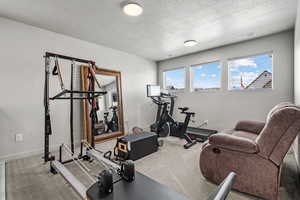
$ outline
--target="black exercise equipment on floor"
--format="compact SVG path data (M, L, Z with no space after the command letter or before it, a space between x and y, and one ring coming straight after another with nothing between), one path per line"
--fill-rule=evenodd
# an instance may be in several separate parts
M191 118L195 116L195 113L193 112L186 112L190 109L186 107L181 108L181 107L177 109L179 109L181 114L185 114L185 118L184 122L177 122L172 118L168 121L170 121L170 135L172 136L176 136L185 139L187 143L184 146L185 149L187 149L196 144L197 142L197 140L192 139L186 132L187 129Z
M202 141L202 142L206 141L209 137L210 136L219 132L216 130L202 128L188 127L187 128L186 133L193 139L197 140L198 141Z
M160 86L154 85L147 85L147 97L150 97L154 103L158 105L158 110L155 123L151 126L151 131L156 132L160 137L173 136L186 139L187 143L183 146L186 148L193 146L197 142L203 142L208 139L209 136L218 132L217 130L205 129L206 128L190 127L188 126L191 119L191 117L195 117L195 113L191 112L187 112L188 108L189 107L179 108L180 112L181 113L186 115L184 122L176 122L170 114L169 108L174 108L175 100L174 102L175 96L168 94L161 92ZM171 97L172 101L164 101L161 96L167 97ZM152 129L152 126L154 127L156 124L155 129ZM173 115L173 110L172 113Z
M161 92L160 90L160 86L152 85L147 85L147 97L149 97L158 101L159 102L161 101L168 102L168 106L167 108L169 116L173 116L175 100L176 96ZM156 118L154 123L150 125L150 131L153 132L157 132L157 130L158 124L161 118L163 110L163 105L156 102L157 108Z
M154 90L152 85L147 85L147 96L151 98L153 102L154 103L158 105L162 110L157 122L156 123L156 128L155 130L158 136L158 137L175 136L185 139L187 143L183 147L187 149L189 148L197 143L197 141L190 138L190 137L187 133L186 135L186 130L191 119L191 117L194 117L195 113L191 112L188 112L188 107L178 108L180 111L180 113L185 115L185 119L184 122L178 122L173 119L169 112L169 107L168 107L170 103L162 100L159 96L160 92L156 86L155 86Z
M132 160L134 161L148 155L157 151L158 149L157 134L149 132L141 132L143 133L134 134L130 134L117 139L117 141L116 145L114 149L114 154L117 159L122 160Z

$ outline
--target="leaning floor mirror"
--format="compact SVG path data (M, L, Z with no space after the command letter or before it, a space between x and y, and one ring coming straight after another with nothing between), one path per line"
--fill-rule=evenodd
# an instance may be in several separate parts
M101 86L101 88L95 88L95 91L100 90L107 93L105 95L97 97L95 101L96 103L97 111L94 135L94 139L95 143L99 143L108 140L124 135L123 108L122 103L121 76L121 72L107 69L97 68L93 71L95 71L95 76L97 80ZM91 128L91 120L90 116L91 112L91 102L88 100L83 100L83 124L84 138L91 144L93 135ZM88 91L89 71L88 66L81 66L81 84L84 91Z

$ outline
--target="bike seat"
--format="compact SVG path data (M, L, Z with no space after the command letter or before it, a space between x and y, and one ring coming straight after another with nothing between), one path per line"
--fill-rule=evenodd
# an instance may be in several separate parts
M179 107L178 109L182 111L180 112L184 112L190 109L187 107Z

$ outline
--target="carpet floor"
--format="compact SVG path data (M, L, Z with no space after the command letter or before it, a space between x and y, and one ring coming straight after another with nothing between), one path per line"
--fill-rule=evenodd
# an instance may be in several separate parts
M164 146L160 148L158 152L145 157L135 162L138 171L171 188L179 192L184 194L191 199L198 200L206 200L210 194L216 189L216 185L209 182L202 176L199 167L199 157L202 143L200 143L187 150L182 147L184 141L177 138L168 137L164 141ZM72 189L60 175L54 175L49 172L49 164L44 164L40 155L9 161L6 165L6 192L7 200L62 200L73 200L80 199ZM291 200L300 199L300 186L296 163L292 153L288 153L285 159L282 174L282 181L280 189L280 200ZM88 187L92 184L91 180L87 178L85 174L73 163L67 165L67 168L82 182ZM234 200L258 200L259 198L234 191L232 191L227 199ZM86 163L91 169L91 173L94 177L103 167L96 162ZM111 150L115 144L115 140L97 145L97 148L104 151Z

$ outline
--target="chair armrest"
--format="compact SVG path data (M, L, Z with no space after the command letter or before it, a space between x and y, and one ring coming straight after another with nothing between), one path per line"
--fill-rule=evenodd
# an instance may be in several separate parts
M257 153L258 151L258 147L255 141L245 138L226 134L218 133L220 134L215 134L210 136L209 139L209 143L216 146L226 149L247 153Z
M245 131L257 134L257 135L261 132L265 125L266 124L262 122L252 121L240 121L236 124L235 129L235 130L240 131Z

